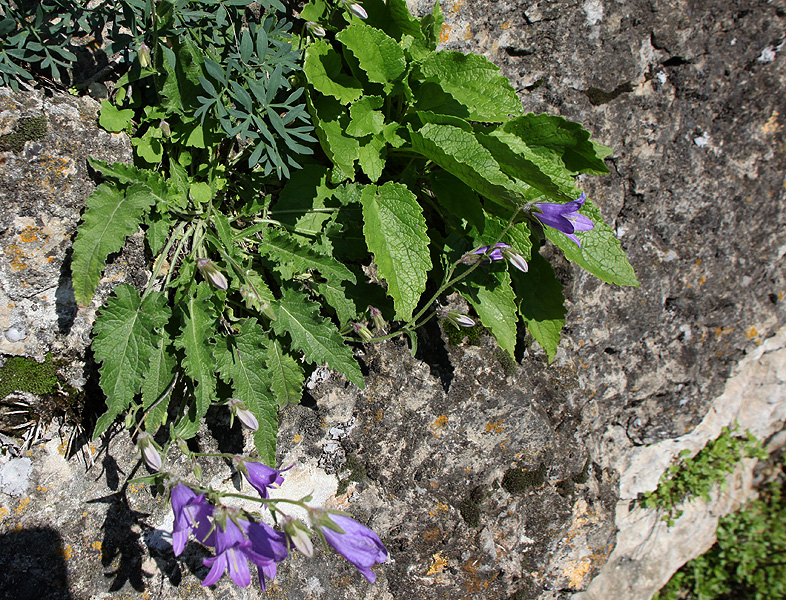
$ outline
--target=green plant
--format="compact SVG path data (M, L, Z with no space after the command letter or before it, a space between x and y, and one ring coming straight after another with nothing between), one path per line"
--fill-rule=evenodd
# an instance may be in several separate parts
M759 499L748 503L740 510L721 519L716 532L717 542L709 551L684 565L658 593L653 600L713 600L717 598L756 600L778 600L786 598L786 497L783 492L784 480L782 472L779 480L761 491Z
M766 452L762 449L759 441L748 431L745 437L735 436L736 427L732 429L724 427L719 437L709 443L691 458L690 450L684 449L678 456L679 460L670 466L662 475L657 490L645 493L641 501L643 507L663 511L662 519L672 526L684 511L677 506L694 498L710 499L710 492L718 485L722 491L726 484L726 476L732 473L743 457L767 458Z

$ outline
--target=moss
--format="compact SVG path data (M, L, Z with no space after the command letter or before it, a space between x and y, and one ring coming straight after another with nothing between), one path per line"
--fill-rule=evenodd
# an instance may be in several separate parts
M346 462L344 466L344 470L349 470L350 474L345 478L339 481L337 489L337 494L341 494L345 493L351 481L352 482L361 482L367 478L367 470L364 464L360 460L353 456L347 456Z
M499 347L495 349L494 355L496 359L507 375L511 375L515 373L517 364L514 358L511 357L506 351Z
M480 345L481 336L486 333L486 329L479 324L469 328L458 328L451 324L443 327L450 346L457 346L462 344L466 336L467 345L476 346Z
M11 150L18 154L24 149L24 145L26 141L33 141L42 139L46 135L47 129L47 119L45 115L37 117L30 117L20 119L11 132L0 137L0 151L6 151Z
M510 493L519 495L524 493L528 488L541 486L545 481L547 470L545 464L541 464L536 471L530 471L520 468L509 469L503 477L502 483L502 487Z
M475 528L480 525L481 505L487 494L484 486L477 486L470 492L469 496L458 505L458 509L464 521L471 527Z
M11 356L0 369L0 399L4 398L14 391L18 391L32 393L40 396L54 393L58 388L58 378L57 369L51 354L47 354L45 361L39 364L35 360L18 356Z

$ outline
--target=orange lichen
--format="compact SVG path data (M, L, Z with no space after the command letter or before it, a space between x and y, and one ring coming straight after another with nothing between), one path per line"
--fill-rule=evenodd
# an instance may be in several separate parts
M445 415L441 415L436 418L434 422L431 424L431 428L435 430L444 427L448 421L448 417Z
M443 23L440 33L439 40L442 44L448 41L450 32L452 28L450 25ZM786 188L786 183L785 186Z
M19 237L22 242L26 243L30 243L35 241L39 241L38 234L42 231L37 227L32 226L28 226L19 233Z
M15 511L16 515L21 515L27 508L31 501L30 497L25 497L19 501L19 503Z
M70 544L66 544L65 546L61 546L58 550L59 554L61 554L65 560L69 560L72 556L73 554L73 550Z
M485 427L487 433L500 433L504 432L504 428L502 425L504 421L499 419L498 421L492 422L487 423Z
M6 253L10 258L10 263L13 270L18 271L28 268L28 265L23 262L27 257L18 245L14 244L10 244L6 249Z
M438 552L432 556L432 563L426 574L428 576L433 575L442 571L446 567L448 563L447 559L443 557L441 552Z

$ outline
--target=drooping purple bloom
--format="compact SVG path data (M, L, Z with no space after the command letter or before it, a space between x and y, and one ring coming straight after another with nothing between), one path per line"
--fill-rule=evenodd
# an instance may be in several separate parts
M219 527L216 532L216 556L202 560L203 564L212 568L201 584L207 586L215 584L228 569L232 581L241 587L247 587L251 580L249 565L249 560L258 567L258 572L261 588L265 589L264 575L272 580L276 573L276 564L287 556L285 536L263 523L249 522L239 519L235 522L231 519L226 519L225 527Z
M212 525L210 518L213 514L214 508L207 500L203 494L198 495L186 485L180 483L171 490L171 500L174 516L174 524L172 538L174 554L178 557L183 551L190 532L193 531L196 538L201 542L209 546L214 545L215 532L211 531Z
M472 257L476 255L481 256L486 254L486 258L481 259L485 263L507 260L516 268L524 272L528 272L528 266L526 260L519 254L512 249L510 245L500 242L491 247L485 246L477 249L465 256L462 261L471 265ZM473 260L477 261L478 257Z
M533 214L543 224L558 230L563 233L572 240L580 247L581 243L574 233L578 231L588 231L594 228L593 222L587 217L578 213L578 211L586 200L586 195L583 191L578 199L565 204L553 203L539 203L534 205L542 212Z
M266 499L269 497L268 488L280 486L284 480L280 474L280 470L274 469L262 463L242 461L245 468L247 480L258 492L262 498Z
M343 530L343 534L324 526L320 526L319 528L327 541L333 549L356 566L362 575L370 582L374 582L376 578L375 574L370 568L376 563L381 563L386 561L388 557L388 552L376 533L349 517L335 514L329 515L330 520Z

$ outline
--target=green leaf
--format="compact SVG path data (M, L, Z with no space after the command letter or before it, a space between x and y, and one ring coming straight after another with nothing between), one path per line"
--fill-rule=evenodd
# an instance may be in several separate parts
M347 128L346 133L351 136L356 137L363 137L369 135L379 134L383 132L385 125L383 112L375 109L382 108L383 102L383 98L379 96L364 96L350 106L350 116L351 120Z
M479 143L474 134L450 125L429 123L415 131L410 131L413 149L422 154L487 198L505 207L515 207L525 203L527 199L508 176L502 172L499 164L488 150Z
M345 133L349 123L349 116L346 111L337 100L317 94L309 94L309 100L314 118L315 131L322 147L328 157L346 178L355 178L355 162L359 156L359 141Z
M621 247L620 241L616 238L611 227L603 221L599 211L588 199L579 211L593 221L594 225L592 230L578 233L577 236L581 242L581 248L564 234L547 226L543 227L546 237L562 250L567 259L577 264L605 282L637 287L639 284L634 271Z
M280 408L299 403L303 394L304 374L300 363L284 352L279 341L274 339L267 350L266 366L271 378L271 389Z
M357 59L360 67L365 72L370 82L382 84L386 93L392 90L392 84L400 79L405 72L407 67L405 55L402 49L395 40L379 29L363 23L353 23L335 36Z
M305 241L307 235L311 240L323 232L324 225L330 218L330 212L321 212L313 210L326 208L325 201L333 196L333 192L327 185L328 169L320 165L308 164L298 171L297 177L292 178L287 181L270 213L271 218L275 219L285 225L297 234L299 241Z
M265 464L275 464L275 455L278 420L276 400L271 393L271 374L266 367L269 348L269 336L257 321L245 318L240 324L240 331L228 339L232 359L222 366L222 375L231 381L234 397L242 401L257 419L260 428L254 433L255 446Z
M207 282L200 282L196 287L196 293L186 298L182 309L184 322L181 335L175 340L175 345L184 351L182 362L185 372L195 384L194 393L194 416L197 420L205 415L216 395L216 383L214 358L212 351L214 344L213 338L218 326L217 318L212 301L214 291Z
M511 284L510 276L507 271L477 270L469 276L470 281L460 283L457 288L461 295L467 299L476 311L482 323L495 337L499 346L511 356L514 356L516 341L516 327L518 320L514 294Z
M513 119L502 126L502 130L518 137L532 150L544 156L555 157L561 161L568 170L575 173L584 172L606 175L609 171L602 159L596 152L596 145L589 140L590 134L578 123L568 121L562 117L553 115L528 113L529 114Z
M418 103L418 108L426 110L431 109L437 112L447 112L470 120L493 123L507 121L511 115L519 115L523 112L521 102L508 79L499 72L499 68L483 56L475 54L465 54L455 51L441 51L433 53L422 60L418 66L418 72L414 76L424 82L435 84L462 108L457 107L448 102L430 106L422 106ZM447 110L435 110L441 108Z
M148 369L145 374L141 389L143 407L145 411L149 410L145 423L145 431L154 432L166 422L171 392L159 401L162 395L173 381L177 364L171 344L171 339L164 328L160 328L155 332L159 340L158 346L150 357ZM171 310L168 305L163 305L167 312Z
M99 121L99 125L107 131L115 133L125 131L134 116L134 111L131 109L119 109L107 100L102 100Z
M309 83L318 91L325 95L335 97L341 104L348 104L358 99L362 94L362 86L358 80L351 76L342 73L343 59L325 40L317 40L307 47L303 67L303 71Z
M474 190L459 179L445 171L436 171L431 174L431 188L440 204L445 208L448 215L464 219L470 224L481 230L485 227L484 212L480 200Z
M386 161L386 152L387 144L381 135L371 136L366 140L362 140L359 149L359 163L362 170L368 177L371 182L376 182L382 175Z
M401 320L409 321L426 285L427 274L431 267L426 224L422 209L415 196L405 185L387 181L383 186L367 186L363 191L362 201L364 225L364 234L369 250L373 252L380 276L387 282L389 295L393 298L397 316Z
M98 419L93 434L93 439L103 433L119 414L131 405L136 394L142 390L142 385L148 371L150 359L156 351L158 335L157 330L168 321L169 315L162 292L151 292L143 302L136 289L126 284L118 286L98 315L94 328L94 338L92 346L96 361L103 363L99 370L101 387L107 397L108 410Z
M273 231L267 231L263 241L256 242L260 252L272 259L274 268L286 279L290 279L296 274L302 274L314 269L319 271L321 275L330 281L355 281L355 276L346 266L329 256L320 255L308 248L300 246L285 233Z
M174 225L174 220L169 213L161 214L157 211L151 211L145 220L147 227L145 235L151 254L155 257L163 248L170 234L171 229Z
M135 184L123 191L107 184L100 184L87 200L86 209L73 246L73 258L71 267L74 292L78 304L85 306L89 304L92 298L109 254L120 250L125 243L126 237L136 232L143 217L155 201L155 197L144 184Z
M347 295L347 291L343 283L332 284L328 282L317 284L317 290L325 299L328 305L332 307L336 312L339 322L343 325L352 320L357 319L358 311L356 305Z
M114 180L121 184L142 184L149 188L149 192L154 198L158 206L163 210L169 207L170 203L181 208L185 208L184 200L179 193L177 186L170 186L165 178L150 169L143 169L120 162L109 164L100 160L88 157L88 161L91 167L102 173L106 177Z
M284 289L278 312L278 319L272 323L274 331L281 336L289 333L293 347L303 352L307 360L316 364L326 363L332 368L340 372L361 389L364 385L363 376L350 348L346 345L333 324L319 316L319 305L310 301L301 293L290 289Z
M530 333L546 352L550 363L554 360L560 339L561 331L565 323L565 315L567 311L564 306L563 286L558 280L550 263L535 251L530 258L528 272L510 271L518 303L518 310Z

